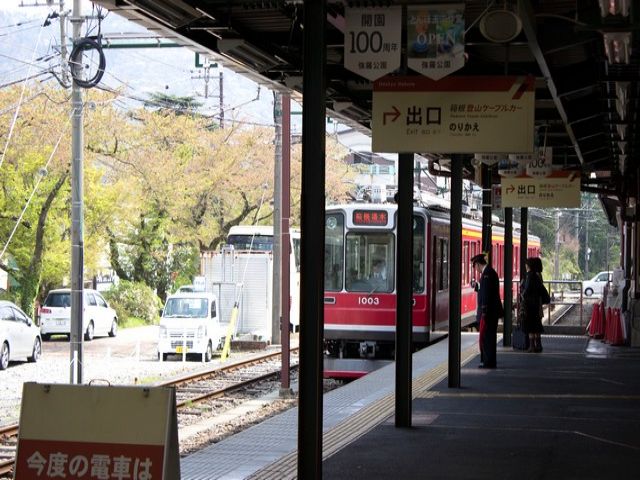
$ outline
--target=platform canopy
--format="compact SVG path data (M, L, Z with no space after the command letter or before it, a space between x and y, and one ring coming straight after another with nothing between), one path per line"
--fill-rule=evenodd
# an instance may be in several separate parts
M486 75L533 75L535 79L535 134L537 144L553 148L553 165L582 175L581 190L599 194L610 210L612 205L625 206L624 212L635 220L635 202L639 192L638 88L640 83L640 42L638 32L639 4L626 0L510 0L504 1L468 0L459 3L464 15L465 49L463 66L451 74L457 76ZM245 75L270 88L300 94L302 86L302 33L305 23L302 0L96 0L104 7L202 54L214 55L225 67ZM370 133L372 116L372 81L345 68L346 9L404 5L433 6L433 2L412 2L390 0L382 2L327 1L327 107L333 115L357 130ZM448 155L419 152L446 169ZM463 170L472 179L477 164L469 154Z

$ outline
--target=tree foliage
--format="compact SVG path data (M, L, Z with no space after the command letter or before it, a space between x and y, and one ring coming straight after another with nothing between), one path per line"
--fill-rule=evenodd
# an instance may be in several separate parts
M163 297L177 279L191 278L199 269L198 255L202 251L214 249L225 239L230 228L237 224L273 223L274 130L270 128L244 127L239 122L226 129L212 129L210 119L192 113L197 104L189 98L172 98L155 94L151 100L152 108L119 109L116 95L95 90L85 92L84 122L84 275L87 280L110 265L122 279L146 284ZM34 299L52 288L68 283L70 276L71 197L71 106L67 93L58 87L40 87L25 94L30 100L22 105L0 174L0 236L7 241L33 191L33 196L1 261L5 266L11 258L16 266L13 273L20 286L12 295L30 313ZM343 162L346 150L329 138L327 145L327 199L336 202L347 199L353 176ZM291 174L292 224L299 219L301 155L300 144L292 147ZM0 91L0 121L10 126L21 94L19 87ZM0 143L6 143L9 128L0 132Z

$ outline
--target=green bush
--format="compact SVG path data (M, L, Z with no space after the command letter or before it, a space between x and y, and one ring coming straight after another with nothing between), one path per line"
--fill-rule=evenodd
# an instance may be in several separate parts
M156 324L159 316L159 310L162 306L161 301L151 288L142 283L133 282L121 280L104 293L104 295L111 307L115 309L119 318L121 325L127 325L132 317L143 320L145 324Z

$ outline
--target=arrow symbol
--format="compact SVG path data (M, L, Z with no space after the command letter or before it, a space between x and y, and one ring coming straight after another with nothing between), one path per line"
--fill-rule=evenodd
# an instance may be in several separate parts
M515 188L511 183L507 188L507 190L506 188L507 193L512 193L515 189Z
M394 105L393 107L392 105L393 111L383 113L383 125L387 125L387 119L388 115L393 117L391 121L391 122L395 122L399 117L401 113L399 109Z

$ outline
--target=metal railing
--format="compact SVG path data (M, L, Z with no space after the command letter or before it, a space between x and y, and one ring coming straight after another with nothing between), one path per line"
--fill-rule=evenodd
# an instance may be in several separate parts
M582 288L582 281L576 280L542 280L549 293L551 298L550 304L543 306L543 325L553 326L561 324L569 326L585 327L588 323L588 319L585 318L585 299ZM513 279L513 304L515 309L514 318L517 311L520 307L520 283L519 279ZM571 319L575 314L576 309L578 312L578 322L571 322ZM587 297L589 302L593 299L595 302L599 297L595 296L593 297Z

